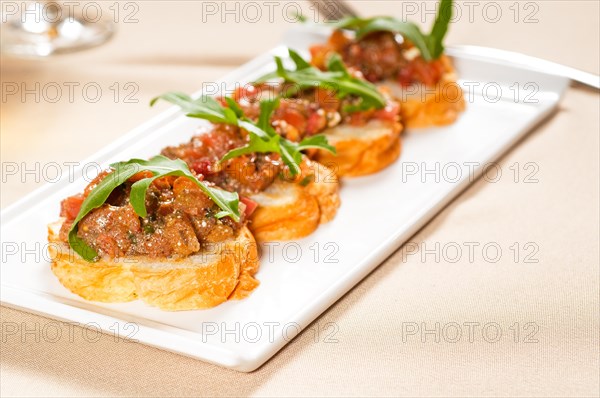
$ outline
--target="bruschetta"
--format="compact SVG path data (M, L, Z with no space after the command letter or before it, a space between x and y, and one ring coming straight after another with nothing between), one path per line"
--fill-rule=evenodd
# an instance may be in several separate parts
M326 167L309 159L300 153L303 147L288 141L276 133L270 124L271 111L267 111L263 102L262 123L253 124L248 120L241 120L241 113L233 120L222 120L198 131L189 141L178 146L165 147L161 154L172 159L182 159L198 177L228 191L238 193L249 210L249 227L258 242L298 239L309 235L321 224L333 219L340 204L338 179L334 173ZM180 102L190 112L189 116L205 113L207 104L224 113L231 109L219 104L215 104L213 99L206 98L195 101L197 106ZM304 141L308 150L327 146L317 145L318 140ZM255 135L259 131L274 140L270 144ZM195 102L188 97L186 101Z
M441 2L438 15L434 27L429 35L424 35L416 25L389 17L362 18L350 18L341 22L325 44L318 44L311 47L312 64L322 69L326 68L327 59L334 53L340 54L343 60L349 68L357 69L372 83L389 88L394 98L400 102L400 110L403 123L408 128L445 125L453 123L465 108L465 101L451 59L444 54L442 42L451 16L451 2L445 0Z
M256 241L246 226L246 206L234 195L197 180L182 162L174 162L163 157L157 157L149 161L141 161L122 163L103 173L90 183L83 193L62 200L60 219L48 226L49 253L52 259L51 269L61 283L72 292L87 300L114 303L141 299L147 304L171 311L210 308L231 299L245 298L259 283L254 276L258 270L258 257Z
M257 99L266 96L282 96L281 105L275 110L272 120L279 133L291 140L298 140L317 134L322 134L335 149L335 153L321 150L309 152L309 156L334 170L338 175L347 177L368 175L382 170L398 159L401 151L401 137L402 128L399 115L399 104L391 98L387 89L383 88L379 89L364 80L359 72L355 75L338 61L331 62L328 71L322 72L301 59L295 51L289 50L290 56L296 64L295 69L287 69L282 66L281 61L277 59L278 69L276 73L266 76L270 79L275 78L281 79L267 84L262 82L239 89L234 97L247 114L256 116Z

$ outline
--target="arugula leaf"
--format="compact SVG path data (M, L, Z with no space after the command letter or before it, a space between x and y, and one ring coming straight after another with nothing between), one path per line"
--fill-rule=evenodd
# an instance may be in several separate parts
M275 98L274 100L261 101L260 106L260 112L257 127L268 133L275 133L271 125L270 118L274 111L278 108L280 103L279 98Z
M225 97L225 100L229 108L233 110L237 118L242 118L244 113L243 110L239 105L234 99L229 97Z
M316 135L303 139L298 145L297 150L302 151L310 148L325 149L335 154L336 153L336 149L328 143L327 139L324 135L318 134L320 135Z
M274 75L293 85L281 94L285 97L292 97L302 90L318 87L324 89L333 91L338 98L344 98L350 95L356 96L360 101L354 105L346 106L344 110L350 112L372 109L380 109L386 106L386 100L374 85L364 80L352 76L348 71L339 54L333 54L329 57L327 65L328 71L322 71L315 67L310 65L294 50L288 49L290 57L296 66L295 70L285 69L281 57L274 57L277 68ZM273 78L274 74L268 74L258 79L256 83L262 83Z
M256 135L257 134L250 133L249 139L249 143L245 146L231 150L219 161L221 162L237 157L247 154L254 153L278 153L280 150L279 146L280 144L280 136L269 137L265 140Z
M296 67L296 70L299 70L310 69L311 67L310 63L309 63L300 56L297 52L293 51L290 51L288 48L289 54Z
M347 29L356 31L356 39L361 39L370 33L377 32L390 32L399 33L404 37L410 40L419 50L423 58L428 61L433 59L429 47L427 37L416 24L399 20L393 17L381 17L367 18L351 17L338 22L335 26L339 29Z
M145 203L146 191L153 181L158 178L169 176L187 177L191 180L225 212L225 216L230 216L234 221L239 221L240 217L238 206L238 202L239 198L237 194L208 186L202 182L198 180L190 170L185 162L179 159L173 160L159 154L148 161L144 160L136 159L111 165L112 168L125 167L133 164L138 165L144 171L150 171L154 177L145 178L134 183L131 188L130 198L130 202L136 213L141 217L146 217L147 213Z
M160 155L149 160L135 159L110 165L115 170L103 179L89 194L84 201L79 212L72 225L68 235L69 246L87 261L91 262L97 259L98 253L83 240L77 236L77 225L83 218L93 210L103 205L113 191L137 173L143 171L150 171L153 176L139 180L132 185L130 195L130 202L137 215L141 217L147 217L147 212L145 202L147 189L155 179L167 176L177 176L186 177L191 180L223 210L217 214L218 218L229 216L236 221L240 220L239 205L239 198L237 194L207 186L193 175L185 163L180 160L172 160Z
M186 112L188 117L196 117L219 123L232 124L249 132L249 141L247 145L231 150L220 160L221 162L250 153L276 153L280 154L284 163L290 170L292 176L298 174L302 156L301 151L310 148L319 148L335 153L335 149L327 143L326 138L315 139L316 136L305 139L298 144L289 141L278 134L271 125L271 115L279 105L279 99L261 101L259 120L255 122L243 116L243 110L233 99L226 97L225 100L230 108L226 108L211 97L212 102L205 97L195 100L186 95L177 93L168 93L154 99L151 104L152 106L159 98L180 106ZM207 112L204 108L205 103L211 104L211 113ZM219 121L213 116L221 115Z
M265 135L261 137L249 129L250 137L249 142L246 146L232 150L224 156L221 162L242 155L252 153L268 153L272 152L280 154L284 163L290 170L291 175L294 176L298 174L300 170L299 165L302 160L302 156L301 151L311 148L323 149L331 152L336 153L334 146L329 145L325 136L319 135L314 136L303 139L300 143L294 143L277 134L271 125L270 119L272 114L279 104L279 98L272 100L265 100L260 103L260 114L257 124L252 126L258 127ZM252 124L248 120L246 123Z
M429 61L439 58L444 51L443 40L447 32L450 21L452 17L452 0L441 0L435 22L429 34L424 34L416 24L406 21L402 21L392 17L375 17L369 18L349 17L341 20L334 25L337 29L346 29L355 31L357 39L359 39L373 32L386 31L402 34L401 35L412 42L419 50L424 60Z
M437 16L431 31L428 37L428 45L434 59L438 58L444 52L443 40L447 32L452 15L453 10L452 5L452 0L441 0Z
M238 118L234 109L224 107L212 97L206 96L202 96L194 100L187 94L175 92L169 92L151 100L150 106L153 106L160 99L172 103L181 107L188 117L200 118L216 123L235 124Z

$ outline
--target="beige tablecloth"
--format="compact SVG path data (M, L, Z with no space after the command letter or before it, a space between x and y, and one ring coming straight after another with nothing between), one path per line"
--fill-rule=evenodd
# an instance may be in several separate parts
M112 336L102 335L99 340L84 338L79 328L54 342L47 325L51 320L2 307L1 396L165 396L170 395L251 396L599 396L599 95L593 90L570 88L556 113L501 160L504 177L494 184L480 179L412 238L409 246L397 252L259 370L247 375L137 344L114 340ZM113 41L97 49L34 63L1 58L3 93L24 82L26 89L49 84L95 83L104 93L95 104L76 87L72 102L65 87L62 98L53 104L54 94L47 90L36 103L35 95L5 95L1 104L2 207L12 203L42 183L27 175L24 182L6 171L7 164L42 168L47 162L78 162L158 112L145 106L152 96L167 90L191 91L277 44L291 24L282 17L283 3L261 4L262 18L254 24L257 14L235 2L147 1L119 5L119 30ZM450 30L449 44L475 44L513 50L567 64L599 74L599 3L595 1L544 1L515 3L503 2L460 4L461 16ZM382 1L376 2L353 2L363 14L413 14L419 19L434 3ZM450 254L438 260L426 250L460 245L465 251L470 241L480 244L472 259L467 255L452 263ZM493 263L479 249L490 242L504 250L499 262ZM242 18L236 24L231 15L221 24L223 7L240 11ZM523 182L533 171L538 183ZM268 9L273 9L273 22L269 21ZM521 170L515 183L514 168Z

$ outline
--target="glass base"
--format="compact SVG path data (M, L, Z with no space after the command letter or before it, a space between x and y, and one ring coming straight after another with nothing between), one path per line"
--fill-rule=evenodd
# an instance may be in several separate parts
M47 10L42 18L41 3L35 3L31 6L37 7L20 16L16 16L2 24L1 31L1 50L2 54L19 57L45 57L56 54L78 51L94 47L104 43L111 38L115 30L115 25L111 21L105 20L90 22L77 16L71 16L48 21Z

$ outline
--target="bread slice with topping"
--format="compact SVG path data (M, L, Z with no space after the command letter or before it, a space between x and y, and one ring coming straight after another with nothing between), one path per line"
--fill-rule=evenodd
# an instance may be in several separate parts
M246 297L259 283L254 277L258 269L258 256L256 243L250 231L245 227L240 230L236 237L204 247L200 252L187 257L176 259L136 256L116 258L102 257L97 261L89 262L80 257L58 236L64 219L48 225L49 252L52 259L51 270L67 289L87 300L111 303L132 301L138 299L163 310L172 311L202 309L213 307L231 299L240 299Z
M253 204L248 210L249 227L258 242L300 239L312 233L320 224L332 220L340 205L339 190L339 183L334 171L302 155L298 164L298 173L292 176L290 168L284 164L279 154L267 153L249 153L221 162L219 161L228 150L243 146L246 142L240 129L232 128L224 124L217 124L197 135L187 142L176 146L164 148L162 154L172 159L180 159L205 180L225 190L238 193L243 200L249 199Z
M409 128L445 125L453 123L465 108L465 103L462 90L457 82L456 72L451 59L443 53L422 55L423 47L416 47L410 36L402 37L406 32L397 29L404 23L389 17L376 17L362 20L355 19L342 29L338 29L333 32L326 43L318 44L311 47L311 63L323 70L332 54L338 53L349 68L359 71L369 81L380 87L389 89L392 97L400 103L400 113L402 124ZM354 30L356 34L351 34L347 29ZM446 30L439 30L445 34Z

